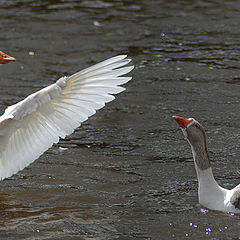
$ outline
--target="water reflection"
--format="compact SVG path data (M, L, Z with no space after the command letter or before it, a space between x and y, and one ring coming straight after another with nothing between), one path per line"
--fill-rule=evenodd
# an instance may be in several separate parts
M18 200L9 194L1 193L0 196L0 208L1 212L0 219L0 235L1 239L10 239L14 237L16 239L31 239L34 237L43 237L50 236L51 240L53 237L52 232L54 232L54 236L55 238L59 237L63 239L73 235L84 238L84 236L92 237L96 237L96 239L103 239L106 234L108 235L116 231L111 225L111 221L106 217L96 212L100 212L99 207L81 206L63 206L63 205L51 207L38 206L25 206L23 201ZM34 195L35 199L39 195L39 202L43 202L47 200L46 197L47 196L46 192L42 191L38 194L34 193L34 191L28 191L28 193L20 192L16 195L27 199L30 195ZM85 202L92 202L91 198L87 198ZM79 202L84 203L84 199L78 199ZM64 198L60 200L66 203L67 202Z

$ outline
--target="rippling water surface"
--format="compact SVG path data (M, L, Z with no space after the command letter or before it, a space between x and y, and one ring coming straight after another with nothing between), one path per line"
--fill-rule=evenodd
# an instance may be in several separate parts
M0 110L65 75L70 74L106 58L119 54L129 54L136 66L133 72L133 80L126 85L127 90L86 122L73 134L48 151L26 169L0 183L0 239L95 239L99 240L114 239L122 240L195 239L231 239L240 237L239 217L221 213L201 211L197 198L197 180L190 149L181 132L172 119L171 115L193 116L205 126L215 177L220 184L227 188L233 187L240 182L239 173L239 145L240 125L239 121L240 97L240 56L239 1L153 1L129 1L125 0L107 1L49 1L9 0L0 2L0 20L1 24L0 45L2 50L17 58L16 63L1 66L0 85Z

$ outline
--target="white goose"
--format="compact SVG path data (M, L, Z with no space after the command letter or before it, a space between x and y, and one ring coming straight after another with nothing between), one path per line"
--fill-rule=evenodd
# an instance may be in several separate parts
M218 185L214 178L207 150L206 141L206 137L205 132L203 128L195 119L191 118L186 119L181 117L173 116L173 117L182 129L184 135L188 141L191 147L196 170L197 174L198 182L198 190L199 204L209 209L218 211L227 212L240 213L240 184L231 190L225 189Z
M131 77L120 77L132 70L133 66L122 67L129 63L132 59L126 59L127 55L121 55L109 59L76 73L69 77L62 77L55 83L37 92L30 95L26 98L18 103L7 108L2 116L0 116L0 180L11 176L31 163L54 144L58 142L59 138L63 138L71 133L99 109L105 106L105 103L109 102L115 99L113 95L121 92L126 89L119 86L131 80ZM0 53L0 63L4 64L15 60L15 59L1 52Z

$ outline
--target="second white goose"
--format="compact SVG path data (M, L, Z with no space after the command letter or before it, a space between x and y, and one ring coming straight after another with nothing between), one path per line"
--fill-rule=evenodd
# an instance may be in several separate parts
M195 119L191 118L185 118L174 116L173 117L182 129L184 135L188 141L191 147L196 170L198 179L198 190L199 204L209 209L214 210L225 212L229 212L240 213L240 184L231 190L225 189L218 185L214 178L207 150L206 141L206 137L205 132L202 126Z

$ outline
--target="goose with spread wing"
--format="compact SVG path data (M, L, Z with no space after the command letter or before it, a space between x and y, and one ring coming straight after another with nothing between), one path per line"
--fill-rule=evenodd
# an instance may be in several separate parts
M206 137L204 129L201 124L192 118L185 118L174 116L173 117L182 129L184 135L188 141L191 147L196 170L197 174L198 182L198 190L199 204L209 209L218 211L227 212L240 213L240 185L230 190L220 187L214 178L207 150L206 141Z
M0 180L9 177L30 164L35 160L61 138L63 138L71 133L98 110L104 107L105 104L115 99L113 94L117 94L125 90L121 85L131 80L131 77L123 76L132 70L134 66L126 66L131 60L125 55L120 55L106 60L76 73L68 77L62 77L53 84L38 91L30 95L23 100L7 108L2 116L0 116ZM0 51L0 63L3 64L16 60Z

